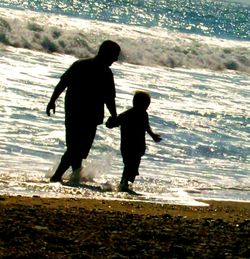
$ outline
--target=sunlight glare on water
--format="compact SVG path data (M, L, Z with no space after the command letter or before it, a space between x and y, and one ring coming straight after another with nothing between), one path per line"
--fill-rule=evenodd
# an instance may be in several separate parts
M105 191L103 186L111 186L111 190L116 190L122 171L122 162L119 149L119 129L107 130L103 124L99 127L94 145L88 160L84 165L94 176L96 184L79 186L48 184L48 180L65 149L64 140L64 131L63 94L58 101L56 114L49 118L45 113L45 108L55 86L64 70L76 59L70 56L54 55L19 49L8 48L2 51L0 70L2 81L1 86L1 103L2 125L0 133L1 149L0 167L1 175L1 193L28 195L39 195L49 197L92 197L112 199L139 199L147 201L189 204L197 204L194 198L223 198L248 200L250 183L249 174L249 145L245 143L249 136L249 113L250 107L248 86L250 82L248 77L234 73L211 72L203 70L170 69L157 67L154 68L123 63L112 65L117 91L117 107L119 113L131 107L134 90L143 89L151 94L152 102L148 110L152 128L163 137L163 141L157 145L147 136L147 151L142 160L139 176L134 184L134 189L145 195L132 198L120 193Z

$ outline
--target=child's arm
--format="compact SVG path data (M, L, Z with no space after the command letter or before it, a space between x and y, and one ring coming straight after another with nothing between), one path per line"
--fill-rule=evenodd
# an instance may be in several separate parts
M152 138L155 142L160 142L162 139L159 134L155 134L152 130L150 126L148 126L147 131L147 132Z

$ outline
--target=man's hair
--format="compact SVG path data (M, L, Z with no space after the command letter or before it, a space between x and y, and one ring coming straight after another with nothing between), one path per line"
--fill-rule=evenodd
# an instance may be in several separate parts
M110 40L107 40L105 41L100 45L98 55L103 56L115 55L119 54L119 53L121 49L119 45L117 43Z
M133 106L136 108L140 108L147 109L150 104L151 100L151 98L149 94L150 93L148 93L144 91L136 91L133 98Z

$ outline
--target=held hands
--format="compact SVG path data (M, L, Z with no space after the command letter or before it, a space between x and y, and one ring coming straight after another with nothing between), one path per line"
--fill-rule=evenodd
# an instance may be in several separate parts
M46 111L47 115L50 116L50 110L53 110L53 114L55 114L55 110L56 106L55 108L55 103L51 102L49 102L47 106Z
M112 128L116 127L117 125L116 126L116 121L117 117L109 117L105 125L106 125L106 127L111 129Z

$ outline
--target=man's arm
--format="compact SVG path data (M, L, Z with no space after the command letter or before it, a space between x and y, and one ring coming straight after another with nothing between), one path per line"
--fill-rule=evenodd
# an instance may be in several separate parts
M116 108L115 98L110 98L106 101L106 105L111 115L111 117L115 118L117 117L117 113Z
M106 123L106 127L111 128L118 127L119 125L117 118L116 106L115 99L116 98L110 98L107 102L106 100L106 105L111 115L111 118L110 116Z
M60 95L65 89L66 87L66 83L61 79L55 88L53 93L47 106L46 111L47 115L50 116L50 110L53 110L53 113L55 113L55 109L56 107L55 102Z
M57 99L65 89L70 83L72 79L73 77L74 79L74 72L78 62L76 61L71 65L61 77L60 81L59 82L56 86L53 93L47 106L46 112L49 117L50 115L50 110L53 110L53 113L55 113L55 107L56 109L55 103Z

